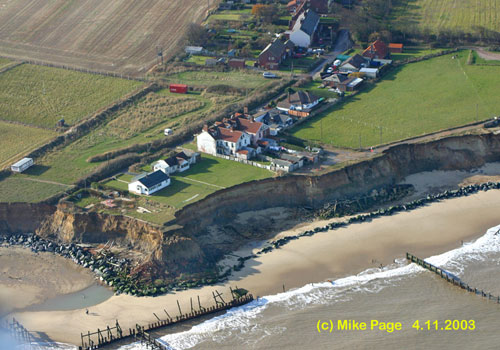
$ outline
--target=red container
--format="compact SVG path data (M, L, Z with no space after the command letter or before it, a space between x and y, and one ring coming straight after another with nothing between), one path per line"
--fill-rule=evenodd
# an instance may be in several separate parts
M169 88L170 88L170 92L175 93L182 93L184 94L188 92L188 86L184 84L171 84Z

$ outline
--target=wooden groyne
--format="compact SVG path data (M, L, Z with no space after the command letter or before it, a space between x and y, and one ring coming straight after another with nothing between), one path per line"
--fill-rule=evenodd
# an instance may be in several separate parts
M183 314L178 301L177 304L179 311L179 316L171 317L166 310L163 310L167 318L161 319L156 313L152 313L158 321L145 325L136 325L134 329L122 330L117 319L115 327L107 327L103 329L99 329L95 332L91 332L81 333L81 339L82 343L78 350L92 350L120 341L130 341L128 342L140 341L146 344L149 349L156 350L166 350L166 347L151 336L148 332L195 319L204 316L216 313L238 306L246 304L254 300L252 294L246 294L242 296L236 296L237 290L231 290L234 299L226 303L222 298L219 292L213 293L215 305L207 308L202 307L198 297L198 309L193 308L193 303L191 298L191 311Z
M488 292L488 293L483 290L471 287L469 284L461 280L460 278L445 270L429 263L424 260L417 257L409 253L406 253L406 258L410 261L440 276L441 278L446 279L446 281L476 295L481 295L479 296L498 302L496 303L500 303L500 296L495 296Z
M30 332L20 323L13 317L12 321L6 320L6 321L3 327L12 339L16 340L20 344L18 349L29 349L29 350L33 349L32 345L35 340Z

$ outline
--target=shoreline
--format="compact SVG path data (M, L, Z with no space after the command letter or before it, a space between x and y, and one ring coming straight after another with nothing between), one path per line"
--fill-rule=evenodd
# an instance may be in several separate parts
M203 306L213 305L212 291L217 290L228 299L230 286L248 289L255 297L275 294L292 288L297 288L309 283L315 283L357 274L367 269L390 264L397 258L404 257L407 251L423 258L447 251L460 246L462 241L466 242L481 236L490 228L500 223L500 190L492 190L463 197L443 200L411 211L373 219L367 222L352 224L346 227L319 233L290 242L281 248L247 261L242 270L233 273L228 281L217 285L188 290L156 297L144 297L140 298L124 295L114 296L102 303L90 308L92 315L86 315L84 309L65 311L35 312L19 312L12 315L31 331L45 332L52 340L79 345L81 332L93 331L115 323L117 318L124 329L135 327L135 323L144 324L155 322L154 312L158 315L164 315L163 308L173 315L178 315L177 299L184 311L189 310L190 298L200 297ZM301 230L318 226L318 221L299 225ZM296 230L296 226L280 234ZM240 250L232 253L242 255ZM332 223L336 218L327 221Z

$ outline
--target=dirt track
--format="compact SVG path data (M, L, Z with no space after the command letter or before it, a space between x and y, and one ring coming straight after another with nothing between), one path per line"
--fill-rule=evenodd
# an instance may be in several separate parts
M55 0L51 1L37 0L0 0L0 55L15 58L27 58L97 70L113 71L133 75L141 75L156 62L156 45L163 47L165 56L170 56L177 49L188 24L192 22L201 22L207 12L207 2L196 0L107 0ZM209 1L212 6L216 1Z

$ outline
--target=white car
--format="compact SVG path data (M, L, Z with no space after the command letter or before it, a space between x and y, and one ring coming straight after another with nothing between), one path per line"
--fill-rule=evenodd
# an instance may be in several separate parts
M264 72L263 75L264 78L277 78L277 75L273 73L269 72Z

